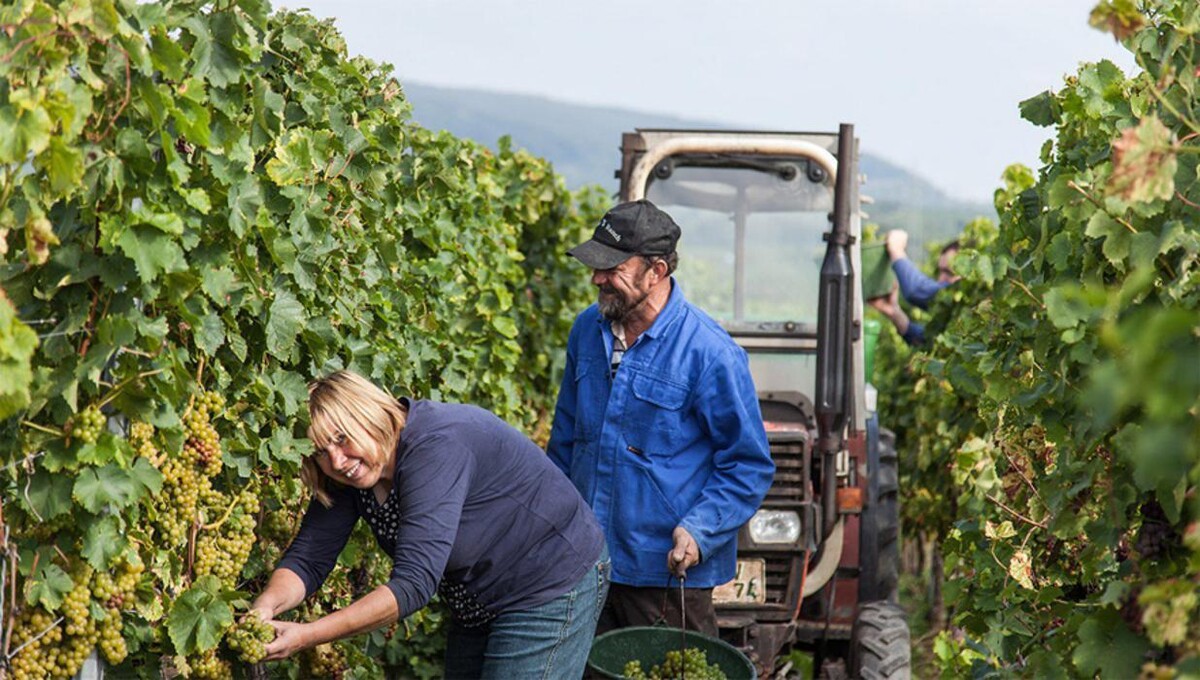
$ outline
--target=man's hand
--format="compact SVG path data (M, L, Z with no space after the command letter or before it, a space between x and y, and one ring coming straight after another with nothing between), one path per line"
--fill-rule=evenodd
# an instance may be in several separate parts
M906 257L906 249L909 236L906 231L899 229L894 229L887 232L885 239L885 247L891 261L895 261Z
M266 656L264 660L269 661L284 659L310 646L307 639L306 629L308 624L297 623L274 620L268 622L275 628L276 638L265 646Z
M906 332L910 324L910 319L899 304L899 290L898 283L894 283L889 295L870 299L866 302L872 307L879 311L891 321L898 332L902 335Z
M669 572L680 578L685 576L686 570L698 563L701 558L699 547L695 540L687 530L682 527L675 527L673 534L674 545L667 557L667 567Z
M879 311L890 319L893 319L897 310L899 310L899 291L898 284L894 283L888 295L880 296L867 300L868 305Z

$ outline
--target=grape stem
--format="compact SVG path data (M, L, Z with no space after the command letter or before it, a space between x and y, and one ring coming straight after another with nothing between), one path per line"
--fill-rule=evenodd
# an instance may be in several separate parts
M22 425L31 429L60 437L64 437L66 436L64 431L35 423L31 421L25 420L22 421Z
M1023 515L1009 507L997 498L991 495L985 497L1004 510L1018 519L1032 526L1045 530L1047 529L1047 524L1033 520Z
M200 526L200 523L196 517L192 522L188 545L188 552L187 573L190 580L192 574L195 559L196 541L197 532Z
M196 384L202 388L201 378L205 365L205 356L201 355L196 373ZM188 405L186 410L185 415L192 411L195 401L195 393L193 393L189 399Z
M1044 310L1045 308L1044 304L1036 297L1033 294L1027 286L1014 277L1009 277L1009 281L1021 289L1032 301L1038 305L1038 307Z
M96 404L96 408L102 408L111 402L119 395L120 391L134 381L154 376L165 371L165 367L151 371L147 371L139 373L125 380L118 384L100 401Z
M240 499L240 496L234 496L233 500L221 518L217 521L213 523L202 525L201 528L207 531L218 529L228 520L232 513L239 503Z

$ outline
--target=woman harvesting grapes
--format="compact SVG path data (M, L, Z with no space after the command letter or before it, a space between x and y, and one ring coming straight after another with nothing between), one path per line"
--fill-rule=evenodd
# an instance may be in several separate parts
M315 492L298 534L252 607L277 633L265 649L268 659L283 659L303 649L384 626L425 606L436 590L451 609L446 656L446 677L577 677L582 674L599 611L608 587L608 559L600 527L573 485L548 460L537 445L493 415L477 407L411 399L395 399L359 375L343 370L309 384L310 439L316 450L303 462L302 479ZM359 518L366 519L379 545L394 561L390 580L347 607L309 623L292 623L275 619L321 587Z

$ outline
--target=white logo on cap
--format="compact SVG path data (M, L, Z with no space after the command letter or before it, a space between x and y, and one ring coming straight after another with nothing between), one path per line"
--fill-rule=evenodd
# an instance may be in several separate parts
M600 227L607 231L617 243L621 241L621 236L615 231L606 218L603 218L600 224Z

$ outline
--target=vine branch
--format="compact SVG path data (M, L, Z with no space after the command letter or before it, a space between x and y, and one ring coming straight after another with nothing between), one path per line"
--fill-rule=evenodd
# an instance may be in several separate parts
M987 495L986 498L1016 518L1029 525L1045 530L1048 528L1046 524L1029 518L1009 507L999 499L991 495Z

